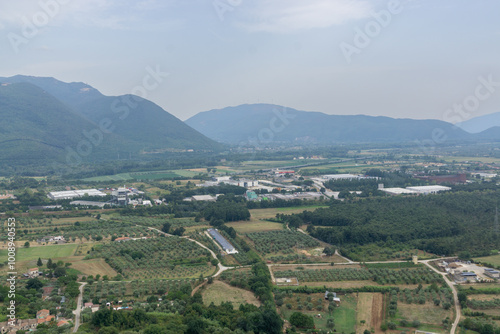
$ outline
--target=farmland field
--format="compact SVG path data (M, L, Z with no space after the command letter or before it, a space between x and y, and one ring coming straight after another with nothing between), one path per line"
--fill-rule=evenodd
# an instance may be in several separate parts
M468 295L468 300L472 300L487 301L497 299L500 297L499 295L491 294L470 294L472 295Z
M168 214L158 215L148 217L134 216L114 216L111 220L118 221L125 223L130 223L136 225L140 225L146 227L152 227L160 229L166 222L170 223L172 228L183 227L185 228L195 226L206 225L206 222L197 222L192 218L172 218L172 215Z
M54 259L71 256L73 255L77 247L77 244L68 244L64 245L56 245L38 246L27 248L18 248L16 251L16 261L27 261L36 260L39 258L46 259L50 258ZM7 250L0 250L0 257L7 259Z
M356 321L359 327L357 328L360 333L375 327L372 321L372 312L374 300L375 293L358 293Z
M283 230L283 224L265 221L254 221L242 221L226 223L227 226L232 227L239 233L246 233L266 231L279 230Z
M124 173L93 177L82 179L85 181L93 182L114 181L142 180L151 180L166 179L170 179L178 177L191 177L197 175L198 173L192 171L184 170L165 170L161 171L138 172Z
M448 157L444 156L442 160L451 161L463 162L467 161L471 162L472 161L479 161L485 163L498 163L500 160L499 158L489 157L484 157L478 156L472 157L452 156Z
M83 257L75 261L69 261L72 263L71 268L77 270L86 275L94 275L94 276L98 274L102 276L106 275L109 277L115 277L118 273L112 268L102 259L83 260Z
M500 254L496 255L495 255L484 257L475 258L472 260L484 263L488 263L491 264L495 266L500 266Z
M379 293L375 293L373 296L371 310L371 324L374 329L375 329L375 333L379 333L381 332L380 327L384 316L383 313L384 305L383 307L384 299L383 295Z
M335 323L334 330L339 333L351 333L355 332L356 326L356 311L357 299L355 294L338 295L341 300L340 305L334 308L333 312L328 311L329 302L324 299L324 293L315 293L307 295L294 293L291 295L287 294L283 300L284 304L280 308L281 314L288 320L292 314L297 311L313 316L315 325L317 329L327 330L327 320L332 317Z
M19 219L19 230L26 230L29 236L39 239L48 235L63 235L67 241L73 238L84 238L88 240L95 237L100 236L104 238L114 236L141 236L154 234L154 232L147 229L146 227L138 226L131 222L121 221L112 221L103 219L99 220L89 217L66 217L58 219L47 219L37 220Z
M139 299L145 299L146 296L153 294L157 294L159 290L168 291L172 289L176 289L183 285L189 284L192 288L197 284L197 280L164 280L154 279L145 281L137 280L129 282L124 281L118 282L101 281L95 282L91 285L86 285L84 291L84 297L90 299L90 300L96 298L100 300L106 300L110 297L122 296L132 297Z
M250 170L263 169L293 166L297 166L306 164L311 163L320 163L327 162L326 160L306 159L302 160L278 160L274 161L262 160L248 161L242 162L240 166L236 167L237 168L233 167L233 169L242 170Z
M299 286L317 287L336 288L346 289L353 288L359 288L367 286L386 286L397 287L401 289L406 289L404 288L412 289L416 289L418 286L418 284L387 284L383 285L376 282L358 281L343 281L325 282L327 281L319 282L299 282ZM421 284L424 288L428 286L428 284Z
M255 232L246 234L246 236L254 243L256 251L262 254L278 253L279 252L283 254L290 254L294 252L292 248L302 249L317 247L321 244L317 240L303 233L286 230L281 230L279 231Z
M213 302L215 305L219 305L223 302L231 302L235 308L238 308L240 304L247 303L255 305L260 307L260 302L254 295L252 292L231 286L223 282L219 281L214 281L214 283L206 285L205 289L202 293L204 305L209 305Z
M16 268L20 273L30 268L37 267L36 263L39 256L45 264L49 258L56 262L60 260L64 262L73 262L77 257L73 255L77 248L77 244L67 244L65 245L61 245L39 246L27 248L17 248L16 264ZM0 250L0 258L7 259L6 250ZM0 275L5 274L8 270L8 266L3 266L0 270Z
M275 218L276 214L281 213L285 214L300 213L304 211L304 210L309 211L313 211L318 208L324 208L328 206L322 205L315 205L313 206L288 207L286 208L275 208L257 209L253 209L249 210L252 218L258 219Z
M297 277L300 283L311 282L322 282L345 281L360 281L364 280L373 281L383 285L388 284L398 284L437 283L441 283L442 279L440 275L429 271L424 268L406 269L377 269L351 268L339 269L336 268L332 269L327 269L313 270L309 269L277 271L273 272L275 277Z
M196 244L185 239L174 237L156 237L158 238L141 239L122 242L115 242L96 247L94 251L89 254L86 259L104 258L112 268L126 277L134 279L143 278L149 279L158 278L197 278L200 274L204 276L211 274L215 269L207 263L210 261L210 253Z
M431 302L428 302L424 304L412 304L398 303L398 312L401 318L405 318L411 321L415 319L419 320L422 324L438 325L442 325L442 320L448 317L453 320L453 310L446 310L441 307L434 306Z

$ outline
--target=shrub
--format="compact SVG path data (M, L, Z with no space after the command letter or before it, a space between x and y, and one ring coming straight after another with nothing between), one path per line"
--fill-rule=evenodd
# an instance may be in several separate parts
M290 317L290 324L297 327L298 328L310 328L310 329L314 328L314 320L312 316L309 316L300 312L294 312Z

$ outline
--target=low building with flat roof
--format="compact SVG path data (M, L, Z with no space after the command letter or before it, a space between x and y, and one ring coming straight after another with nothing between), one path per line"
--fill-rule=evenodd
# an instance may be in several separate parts
M408 189L395 187L393 188L381 188L377 189L379 190L386 193L390 195L412 194L418 194L418 192Z
M97 196L102 197L106 196L106 194L96 189L83 189L79 190L59 191L54 192L50 192L47 196L53 200L58 200L71 199L86 196L86 195L91 196Z
M212 229L208 229L208 232L213 239L218 243L227 254L233 254L238 253L238 252L230 242L215 229L211 228Z
M430 185L428 186L419 186L407 187L406 189L412 190L421 194L432 194L444 191L448 191L452 189L452 188L444 186L436 185Z

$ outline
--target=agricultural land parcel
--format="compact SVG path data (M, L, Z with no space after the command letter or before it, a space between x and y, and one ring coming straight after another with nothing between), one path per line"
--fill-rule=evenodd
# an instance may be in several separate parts
M185 170L165 170L163 171L137 172L124 173L87 178L82 181L93 182L116 181L143 180L149 180L170 179L178 177L193 177L199 173L191 171Z

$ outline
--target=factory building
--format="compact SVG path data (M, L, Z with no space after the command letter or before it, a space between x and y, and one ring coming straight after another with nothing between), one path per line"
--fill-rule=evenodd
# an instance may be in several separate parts
M86 196L98 196L102 197L106 196L106 194L96 189L84 189L80 190L60 191L53 192L49 192L48 197L53 200L58 200L71 199Z
M429 186L419 186L407 187L406 189L414 191L420 194L433 194L444 191L448 191L452 189L449 187L437 185L431 185Z
M120 205L127 205L128 203L128 195L130 191L129 189L125 188L117 188L119 189L112 190L112 202L117 204Z

